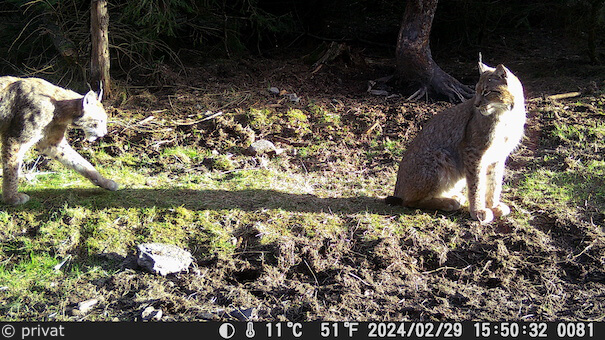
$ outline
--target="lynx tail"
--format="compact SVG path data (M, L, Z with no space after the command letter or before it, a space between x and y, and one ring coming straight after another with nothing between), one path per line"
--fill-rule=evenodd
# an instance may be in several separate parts
M399 197L393 196L389 196L385 198L385 202L387 205L394 206L399 206L403 204L403 199Z

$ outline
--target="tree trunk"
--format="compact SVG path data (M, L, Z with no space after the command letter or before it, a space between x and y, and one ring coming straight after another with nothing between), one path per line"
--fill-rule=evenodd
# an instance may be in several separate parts
M599 20L599 15L602 11L603 6L605 5L605 1L601 0L593 0L590 4L589 24L588 33L588 53L592 64L599 64L600 62L597 52L597 48Z
M400 83L405 84L417 91L408 98L414 100L427 96L435 98L445 98L453 102L462 101L473 96L473 90L468 86L464 85L441 69L432 58L429 42L432 23L437 6L438 0L408 0L397 42L396 55L397 76Z
M111 95L110 65L108 35L109 17L107 9L107 0L91 0L91 41L92 45L91 58L91 85L94 90L98 91L100 86L103 90L103 97L108 99Z

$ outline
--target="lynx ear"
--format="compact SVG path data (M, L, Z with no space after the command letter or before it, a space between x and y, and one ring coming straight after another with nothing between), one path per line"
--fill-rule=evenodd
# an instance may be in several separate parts
M91 90L84 96L83 101L83 106L84 108L91 105L96 102L99 101L97 94L93 91Z
M506 79L508 71L509 72L510 72L504 65L500 64L496 67L494 73L503 79Z
M495 69L487 65L482 62L482 55L483 54L479 53L479 57L478 66L480 74L482 74L488 71L492 71L492 73Z

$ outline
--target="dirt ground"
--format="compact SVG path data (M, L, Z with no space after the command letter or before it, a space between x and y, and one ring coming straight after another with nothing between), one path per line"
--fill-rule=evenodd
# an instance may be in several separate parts
M579 206L533 204L512 189L505 193L515 209L531 210L533 217L525 227L515 219L504 219L483 228L462 213L444 218L440 227L417 225L404 235L395 234L373 239L365 237L368 226L352 224L344 234L313 234L303 227L294 237L269 244L260 244L256 238L260 231L251 228L236 235L240 245L232 257L216 256L197 257L193 271L162 277L140 271L131 256L124 257L121 269L110 277L87 283L100 295L106 314L121 320L137 320L148 306L164 311L162 320L257 320L261 321L366 320L603 320L605 316L605 278L604 181L596 182L594 196ZM384 176L385 169L396 169L399 157L386 150L371 157L362 156L378 132L382 139L398 140L405 145L428 118L451 103L408 102L401 96L384 96L368 94L369 82L393 73L393 61L384 50L379 53L353 45L349 53L319 66L306 63L303 57L290 55L190 65L186 73L167 67L156 72L156 86L145 89L128 88L129 95L115 101L111 115L151 111L158 122L172 105L182 114L178 137L180 145L194 144L218 150L235 150L247 140L267 139L284 148L307 146L319 139L332 141L330 149L303 160L308 172L332 171L333 176L346 176L349 172L363 171L366 176ZM525 83L528 112L527 137L508 165L507 184L512 187L521 182L527 172L539 168L573 167L574 158L603 160L602 134L573 145L552 136L554 123L568 121L585 125L603 124L604 67L589 65L579 53L559 42L545 49L530 38L506 49L483 51L486 64L504 63ZM256 130L246 129L249 107L285 108L294 105L288 94L295 94L307 105L312 102L332 106L349 129L335 132L312 121L313 137L299 133L295 124ZM441 66L469 85L477 79L475 61L441 58ZM165 139L150 129L149 133L130 130L114 134L115 145L122 141L145 144L154 152L152 144ZM239 119L217 117L198 124L187 124L197 118L200 103L212 112L227 110L243 113ZM581 90L582 96L570 100L550 101L543 96ZM139 293L157 290L156 300L137 300ZM464 246L447 247L454 237ZM396 218L403 212L394 208L388 211ZM380 88L396 94L387 82ZM271 94L269 87L275 87L283 93ZM297 159L291 165L301 167ZM109 154L121 151L108 149Z

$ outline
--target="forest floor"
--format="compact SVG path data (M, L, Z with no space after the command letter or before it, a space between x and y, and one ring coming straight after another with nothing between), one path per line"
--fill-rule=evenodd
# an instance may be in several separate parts
M503 199L512 209L511 215L484 226L472 220L466 208L453 214L385 206L381 200L392 192L401 153L429 117L452 104L441 102L410 102L398 95L374 95L368 92L369 82L393 73L393 60L353 48L350 54L315 67L299 57L250 58L238 61L216 61L178 71L168 67L157 69L156 83L146 87L125 86L117 88L117 99L108 105L110 132L102 141L89 145L76 130L71 135L72 144L104 174L122 184L117 192L102 191L57 163L29 155L20 189L32 196L29 203L19 207L0 206L0 313L2 320L142 320L152 311L161 320L253 320L264 321L367 320L596 320L605 320L605 67L589 65L584 58L564 46L541 48L530 39L504 49L483 52L486 64L505 63L525 85L528 114L525 139L508 161ZM189 271L163 277L146 271L136 265L136 245L146 242L167 242L191 251L195 261ZM438 60L442 67L469 85L477 81L476 60ZM256 140L270 140L277 149L267 154L251 154L247 147ZM549 95L579 91L579 95L566 99L547 99ZM82 301L90 301L91 308L78 307Z

